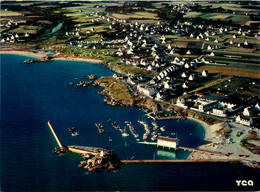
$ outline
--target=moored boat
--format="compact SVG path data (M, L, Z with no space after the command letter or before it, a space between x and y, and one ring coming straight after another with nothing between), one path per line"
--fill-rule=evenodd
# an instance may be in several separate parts
M71 135L74 136L78 136L80 134L77 132L72 132Z
M74 132L76 130L75 127L71 127L73 128L68 128L69 132Z
M160 127L160 129L163 133L165 131L165 127L163 126L164 127Z
M99 133L104 133L103 125L100 123L96 123L95 125L98 129Z

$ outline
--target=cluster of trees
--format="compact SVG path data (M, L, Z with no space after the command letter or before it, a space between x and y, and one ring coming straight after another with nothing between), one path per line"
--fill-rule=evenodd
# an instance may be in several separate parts
M156 14L157 12L158 17L162 20L167 20L169 21L171 25L173 25L177 23L177 18L180 21L184 20L183 19L183 14L177 11L173 10L171 6L168 6L161 8L155 11Z

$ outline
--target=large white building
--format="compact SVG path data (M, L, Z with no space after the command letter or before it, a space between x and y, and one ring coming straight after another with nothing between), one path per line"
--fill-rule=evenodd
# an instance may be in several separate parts
M140 85L137 86L137 91L147 96L151 96L157 93L157 90L155 88L151 87L144 87Z
M253 121L251 117L250 120L244 119L239 116L241 115L238 115L235 120L237 123L243 124L247 126L252 126L253 125Z
M161 147L166 148L164 147L171 149L177 149L178 141L178 139L177 138L173 138L167 137L159 136L157 140L157 147Z

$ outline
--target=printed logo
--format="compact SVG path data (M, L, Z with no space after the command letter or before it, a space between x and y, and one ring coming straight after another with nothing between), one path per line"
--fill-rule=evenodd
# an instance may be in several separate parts
M252 180L236 180L237 186L254 186L254 184Z

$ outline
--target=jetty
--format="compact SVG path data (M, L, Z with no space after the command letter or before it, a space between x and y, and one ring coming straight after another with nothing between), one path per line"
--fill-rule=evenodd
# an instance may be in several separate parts
M101 153L101 152L103 153L108 151L108 150L101 148L95 147L79 146L75 145L67 146L66 147L62 145L62 144L55 131L52 125L51 124L50 119L48 122L48 125L58 145L61 149L67 148L69 151L83 155L87 155L85 154L92 155L97 155Z
M56 141L60 148L64 148L59 139L51 124L50 119L48 122L48 125Z
M55 152L60 154L61 153L71 152L79 154L84 158L84 161L80 161L82 162L77 166L80 168L86 169L86 170L94 172L98 171L102 169L108 171L116 170L120 168L121 162L113 152L106 149L97 147L79 146L75 145L69 146L63 146L54 129L49 119L48 124L48 125L58 145L59 145L60 149L56 149Z
M121 160L121 162L125 164L132 163L241 163L241 161L239 160L222 159L219 159L215 160L211 159L209 160Z
M157 140L157 142L138 142L139 144L152 145L157 145L158 149L159 147L164 148L172 149L176 150L178 148L177 144L178 146L178 140L177 138L173 138L169 137L159 136Z

